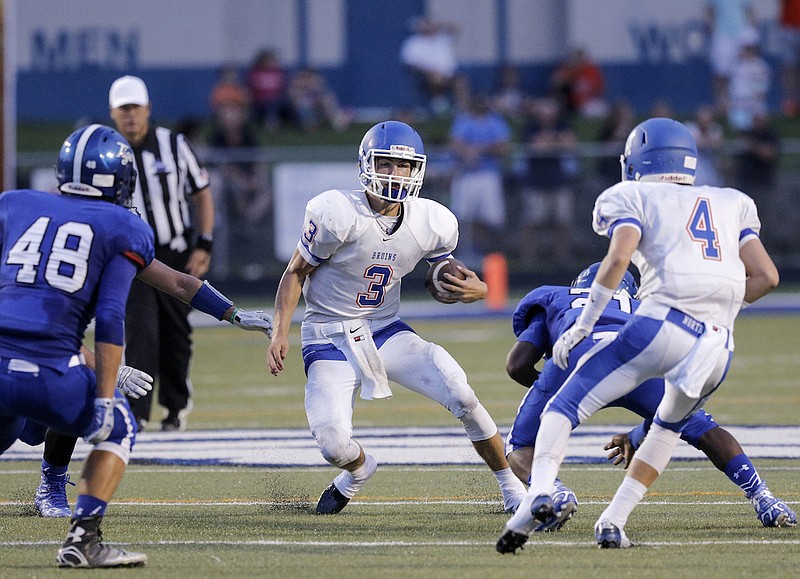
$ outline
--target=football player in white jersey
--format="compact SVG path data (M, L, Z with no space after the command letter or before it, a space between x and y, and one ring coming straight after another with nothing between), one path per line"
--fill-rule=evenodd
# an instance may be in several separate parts
M302 292L306 308L301 330L302 353L306 371L305 407L310 429L325 460L343 470L321 494L315 510L320 514L338 514L376 471L377 463L353 438L352 415L357 389L363 399L391 397L389 380L440 403L464 424L467 436L497 478L507 511L513 512L525 494L524 486L512 473L504 455L503 442L495 424L472 390L460 365L441 347L422 339L398 317L401 281L423 258L431 264L452 254L458 239L458 221L448 209L433 200L418 198L427 165L422 141L416 130L399 121L384 121L369 129L359 147L359 175L363 190L327 190L307 203L302 236L279 284L275 298L274 329L267 359L273 376L281 373L289 347L288 334L293 313ZM486 296L486 284L473 272L464 267L465 280L453 279L441 296L447 302L473 302Z
M595 538L600 548L623 548L632 545L623 530L628 517L669 461L685 423L723 381L733 353L733 322L740 309L771 291L780 281L777 270L759 238L760 225L754 200L736 189L693 185L697 158L696 142L687 128L673 119L652 118L636 126L628 137L621 160L623 181L604 191L595 202L593 226L598 234L610 237L610 245L590 289L589 301L571 328L565 331L553 347L553 360L560 368L566 368L571 350L590 333L632 261L641 272L640 307L613 340L598 342L584 357L545 409L535 443L531 484L526 498L507 524L496 545L499 552L515 552L527 539L532 528L555 517L550 489L562 462L571 430L607 403L627 393L648 377L666 377L665 393L648 432L612 502L595 524Z

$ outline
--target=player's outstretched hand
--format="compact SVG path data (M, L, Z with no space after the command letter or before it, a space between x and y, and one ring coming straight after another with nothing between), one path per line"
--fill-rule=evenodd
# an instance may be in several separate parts
M252 331L262 331L266 334L268 338L272 338L273 322L273 316L262 310L247 311L236 308L231 317L231 323L240 329Z
M152 390L154 378L147 373L125 365L119 367L116 386L125 394L132 399L138 399Z
M467 303L471 303L484 298L488 291L487 284L481 280L475 272L463 266L457 266L459 271L466 276L463 280L448 273L443 274L447 282L442 282L442 287L448 291L450 295L439 294L442 299L445 303L454 303L458 302Z
M82 437L91 444L95 444L106 440L111 433L114 425L114 411L116 403L114 398L97 397L94 402L94 416L91 431Z
M623 433L614 435L611 441L604 446L604 450L608 450L607 458L615 466L623 463L624 469L628 468L635 452L633 445L631 444L627 433Z
M560 369L566 369L569 361L569 355L572 349L588 335L590 330L574 325L560 336L553 347L553 361Z

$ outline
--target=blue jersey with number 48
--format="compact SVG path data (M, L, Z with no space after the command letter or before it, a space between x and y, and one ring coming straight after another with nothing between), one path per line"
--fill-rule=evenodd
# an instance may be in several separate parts
M30 190L8 191L0 196L0 241L2 248L0 267L0 356L17 357L46 365L52 360L65 359L79 351L86 327L94 316L99 297L110 296L122 301L123 312L125 296L113 291L101 291L101 283L113 284L115 280L103 276L108 264L119 255L125 257L140 270L148 265L154 257L153 234L151 229L142 219L126 208L101 200L67 196Z

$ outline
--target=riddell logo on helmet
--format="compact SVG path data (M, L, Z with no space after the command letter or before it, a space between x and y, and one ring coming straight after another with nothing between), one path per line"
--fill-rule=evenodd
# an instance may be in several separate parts
M414 154L416 150L412 147L403 145L390 145L390 152L395 153L409 153Z
M688 180L691 176L680 174L662 174L658 176L658 181L671 182L675 182L682 183Z

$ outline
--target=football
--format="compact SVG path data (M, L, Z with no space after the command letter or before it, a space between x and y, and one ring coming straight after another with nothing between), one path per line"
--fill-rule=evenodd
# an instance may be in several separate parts
M438 261L431 265L427 273L425 281L425 287L432 297L438 301L437 292L446 291L440 283L449 281L444 277L444 273L448 273L460 279L466 279L466 275L457 269L457 266L466 267L464 263L454 258L450 257Z

